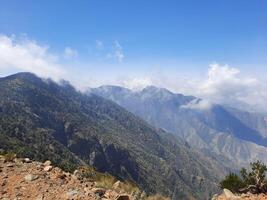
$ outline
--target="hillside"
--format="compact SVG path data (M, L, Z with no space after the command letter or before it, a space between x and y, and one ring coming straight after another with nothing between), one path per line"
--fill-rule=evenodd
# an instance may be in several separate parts
M185 139L190 145L201 150L202 152L214 155L222 160L222 164L232 168L236 168L240 166L246 166L251 161L260 160L267 161L267 160L266 118L260 114L244 112L237 109L230 108L220 105L209 105L201 104L202 100L192 96L185 96L181 94L175 94L163 88L159 88L152 86L147 87L140 91L132 91L128 89L116 86L102 86L102 87L90 89L88 93L94 93L115 102L148 122L155 127L162 128Z
M16 152L18 155L41 161L48 159L67 170L72 170L81 163L91 165L101 172L108 172L120 179L133 181L148 193L159 193L181 199L206 199L217 190L217 182L226 171L216 160L205 157L202 153L196 152L182 141L159 129L154 128L116 104L93 94L87 96L78 92L66 82L57 84L50 80L43 80L30 73L20 73L0 79L0 150Z

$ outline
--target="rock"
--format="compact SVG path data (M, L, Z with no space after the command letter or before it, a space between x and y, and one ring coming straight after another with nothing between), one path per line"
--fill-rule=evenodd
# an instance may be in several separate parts
M245 198L243 197L248 197L252 194L248 193L242 193L244 194L241 194L241 197Z
M226 189L223 189L223 193L227 199L232 200L236 199L240 199L241 198L233 194L230 190Z
M92 188L92 191L100 197L103 197L105 194L106 190L103 188Z
M16 163L22 162L21 161L21 159L19 158L14 158L13 162L14 161Z
M26 181L33 181L39 178L38 175L29 174L25 176L24 179Z
M45 166L43 170L47 172L51 171L53 167L51 166Z
M129 195L120 195L115 199L118 200L130 200L130 199Z
M119 189L121 185L121 181L117 181L113 184L112 188L116 190L118 190Z
M213 195L211 200L217 200L219 196L218 194L215 194Z
M28 158L24 158L23 162L24 161L26 163L31 163L31 160Z
M44 166L50 166L51 165L51 161L49 160L48 160L44 162Z
M78 179L80 179L80 172L77 170L76 169L73 173L73 178Z
M5 166L10 167L14 167L14 164L13 163L9 163Z
M56 177L60 179L65 179L67 177L66 174L62 173L59 173L59 175L58 173Z
M116 199L116 198L118 195L118 193L113 190L107 190L104 195L105 198L110 199Z
M68 191L66 194L67 197L72 197L78 194L78 191L76 190L70 190L72 191Z
M35 200L43 200L44 198L43 194L42 194L38 196Z
M5 186L7 184L7 180L5 178L2 183L2 186Z

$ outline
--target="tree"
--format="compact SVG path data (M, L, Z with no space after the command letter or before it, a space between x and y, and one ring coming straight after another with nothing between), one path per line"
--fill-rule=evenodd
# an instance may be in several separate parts
M267 183L266 176L267 168L265 164L260 161L255 161L257 162L250 163L250 170L248 170L244 168L241 169L240 172L241 177L233 173L231 173L225 177L225 179L220 182L220 187L222 188L226 188L236 193L243 193L250 192L255 194L262 193L267 193Z

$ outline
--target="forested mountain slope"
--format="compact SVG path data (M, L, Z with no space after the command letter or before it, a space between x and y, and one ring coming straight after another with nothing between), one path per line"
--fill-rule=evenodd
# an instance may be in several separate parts
M17 152L21 156L31 157L37 160L50 159L53 163L71 168L81 163L93 165L100 171L110 173L121 179L129 179L135 182L142 188L151 193L159 193L170 196L176 199L205 199L217 189L217 183L221 176L225 174L224 168L215 159L207 158L201 153L197 153L182 141L160 129L156 129L144 121L112 102L96 95L92 94L88 96L78 92L67 83L57 84L50 80L42 79L30 73L20 73L0 79L0 149Z

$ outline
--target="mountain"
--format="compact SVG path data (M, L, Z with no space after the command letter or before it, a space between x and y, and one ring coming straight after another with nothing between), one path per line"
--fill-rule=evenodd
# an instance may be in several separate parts
M226 172L224 167L214 158L205 157L201 152L196 152L180 139L160 129L155 128L146 122L115 103L94 94L86 95L76 91L72 86L65 82L58 84L50 80L40 78L30 73L20 73L0 79L0 150L5 151L12 151L21 156L43 161L47 159L64 168L71 169L80 164L88 164L94 166L98 171L107 172L123 180L127 179L136 183L148 193L159 193L170 196L174 199L206 199L217 190L217 182Z
M197 148L206 153L213 153L223 159L225 164L233 168L246 165L251 161L258 159L267 162L267 129L266 116L254 113L254 114L227 107L220 105L212 105L201 99L191 96L185 96L181 94L175 94L163 88L158 88L153 86L149 86L140 91L135 92L128 89L116 86L100 86L102 87L89 89L88 93L93 93L113 101L145 120L154 126L165 130L181 137L193 147Z

